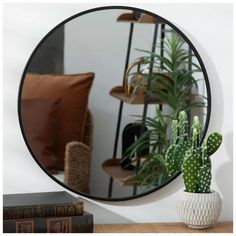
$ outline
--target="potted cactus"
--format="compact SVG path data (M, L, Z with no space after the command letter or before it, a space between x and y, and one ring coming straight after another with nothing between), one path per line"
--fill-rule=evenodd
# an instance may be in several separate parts
M191 228L201 229L208 228L216 222L220 214L222 202L218 193L210 188L212 175L211 174L211 161L210 156L217 151L221 144L222 140L222 135L216 132L211 134L201 143L202 128L197 116L194 117L191 130L189 133L189 126L187 112L181 111L178 116L178 120L173 120L172 124L173 142L168 149L165 157L167 170L169 175L181 170L185 186L185 190L182 192L182 196L177 203L177 210L181 220Z

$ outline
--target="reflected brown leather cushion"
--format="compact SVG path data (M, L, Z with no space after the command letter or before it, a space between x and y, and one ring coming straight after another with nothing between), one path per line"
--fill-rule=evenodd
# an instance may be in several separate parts
M21 114L22 124L25 136L32 151L39 161L48 171L53 172L56 166L57 162L55 155L54 144L55 146L55 133L57 126L57 114L60 100L56 99L52 100L44 99L21 99Z
M58 114L58 128L56 134L56 139L55 150L56 156L58 160L58 169L63 170L64 168L64 163L65 147L68 142L73 141L81 141L83 136L84 130L84 125L86 116L88 101L89 92L94 78L94 73L89 73L80 74L72 75L48 75L32 74L28 73L25 78L22 91L22 98L33 98L56 99L61 99Z

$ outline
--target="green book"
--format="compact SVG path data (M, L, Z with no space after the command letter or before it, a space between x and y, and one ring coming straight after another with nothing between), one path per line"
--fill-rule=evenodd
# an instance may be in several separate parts
M3 195L3 220L20 219L29 218L52 217L59 217L79 215L83 215L83 202L77 198L64 191L57 192L46 192L36 193L14 194L7 194Z

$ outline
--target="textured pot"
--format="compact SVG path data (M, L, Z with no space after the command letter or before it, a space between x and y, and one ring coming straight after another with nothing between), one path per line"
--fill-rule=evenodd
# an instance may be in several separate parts
M222 201L219 195L216 191L212 191L211 193L192 193L183 191L182 194L181 198L177 201L177 209L179 216L184 223L188 225L188 227L198 229L203 229L208 228L216 222L220 215L222 205Z

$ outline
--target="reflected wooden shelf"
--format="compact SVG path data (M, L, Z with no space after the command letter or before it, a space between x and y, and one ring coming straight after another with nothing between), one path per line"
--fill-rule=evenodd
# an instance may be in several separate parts
M109 94L119 100L129 104L136 104L136 105L140 104L144 104L144 98L145 98L144 94L139 94L131 96L127 96L125 93L125 90L123 86L117 86L113 88L112 88ZM148 104L163 104L163 102L155 97L154 96L150 96L148 100Z
M141 14L139 18L138 19L138 20L135 19L134 14L135 13L125 13L121 14L117 19L117 22L123 22L132 23L136 23L153 24L157 23L164 24L165 24L164 22L157 19L157 18L147 14Z
M125 181L126 180L130 177L134 175L135 175L135 170L125 170L121 167L120 163L120 159L109 159L105 161L104 161L102 165L103 170L118 183L123 186L134 186L130 184L126 184Z

